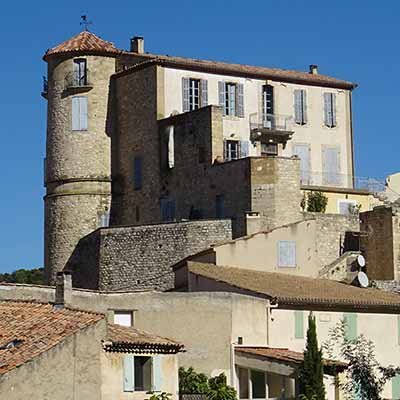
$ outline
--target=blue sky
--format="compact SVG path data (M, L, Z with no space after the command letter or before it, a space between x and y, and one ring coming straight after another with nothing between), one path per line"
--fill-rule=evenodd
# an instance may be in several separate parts
M4 2L0 13L1 59L0 67L1 111L2 155L0 159L0 170L3 174L0 204L2 215L2 228L0 232L0 272L11 271L17 268L31 268L43 265L43 160L45 147L46 101L40 97L42 78L47 68L41 58L46 49L55 45L78 33L82 29L79 25L80 15L87 14L93 23L90 29L104 39L112 41L120 48L128 48L130 36L144 35L146 50L151 52L291 69L307 70L309 64L318 64L321 73L356 82L360 85L354 92L354 122L356 161L356 175L363 176L383 177L400 169L398 150L400 146L400 134L397 125L400 86L398 77L400 69L399 32L400 2L396 0L377 1L367 0L336 0L331 2L310 0L284 0L230 1L208 0L130 1L120 0L116 2L86 0L82 2L42 0L38 1Z

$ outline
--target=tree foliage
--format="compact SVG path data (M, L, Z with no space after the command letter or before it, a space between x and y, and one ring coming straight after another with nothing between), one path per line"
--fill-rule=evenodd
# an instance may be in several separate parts
M347 400L356 398L360 400L380 400L385 383L394 376L400 373L400 368L392 366L384 367L379 364L375 356L375 347L372 341L368 339L363 335L359 335L356 339L352 340L347 338L346 333L346 323L343 319L337 326L330 330L329 338L323 346L325 352L331 358L338 356L348 364L345 374L345 379L338 383L339 387L343 392Z
M311 192L307 194L304 194L304 196L301 202L301 206L303 210L305 210L309 212L316 212L325 213L328 201L328 198L321 192Z
M11 273L6 273L0 274L0 282L14 283L29 284L44 284L43 272L43 268L30 269L32 270L24 269L19 269Z
M304 359L299 371L299 375L300 393L308 399L323 400L325 399L325 388L323 382L323 373L322 350L318 348L318 343L317 339L315 317L310 313L308 320L307 341L304 353Z

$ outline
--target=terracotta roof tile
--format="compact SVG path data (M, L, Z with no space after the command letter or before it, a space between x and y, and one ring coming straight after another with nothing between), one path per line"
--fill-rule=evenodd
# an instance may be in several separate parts
M400 295L371 288L360 288L335 281L326 279L319 279L279 273L265 272L240 268L192 262L188 262L188 272L217 281L222 282L245 291L253 292L271 299L276 299L280 305L297 305L306 306L315 305L327 308L333 308L340 307L356 309L378 309L383 312L391 313L400 311Z
M45 59L50 56L57 54L74 52L75 53L108 54L119 54L121 51L115 47L113 43L104 40L92 33L87 31L83 31L77 35L58 45L50 49L45 53L44 58Z
M180 351L183 351L184 347L182 344L167 338L154 335L136 328L122 326L114 324L108 324L108 332L107 339L103 344L106 351L121 352L135 352L158 353L176 353Z
M57 308L51 304L47 304L19 301L0 301L0 375L5 373L21 365L53 347L68 337L74 334L80 330L94 324L104 318L103 315L64 308Z

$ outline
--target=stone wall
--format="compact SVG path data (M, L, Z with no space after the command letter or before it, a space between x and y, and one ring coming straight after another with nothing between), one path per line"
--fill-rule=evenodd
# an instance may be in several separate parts
M81 241L67 267L73 271L73 286L78 287L111 291L133 289L150 289L165 290L173 288L174 278L171 266L182 259L207 248L212 244L231 239L231 222L227 220L204 220L199 221L112 228L101 228ZM97 258L93 252L93 248L99 248L99 254Z

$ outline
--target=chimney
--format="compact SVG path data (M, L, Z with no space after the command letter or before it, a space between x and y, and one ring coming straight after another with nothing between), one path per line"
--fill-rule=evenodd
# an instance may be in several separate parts
M309 69L309 73L315 75L319 74L318 73L318 65L313 64L311 65L310 65Z
M133 52L140 54L143 54L144 52L144 38L139 36L134 36L136 37L131 38L130 43L130 51Z
M57 272L56 282L55 301L55 305L61 308L66 305L70 305L72 300L72 277L71 272L67 271Z

